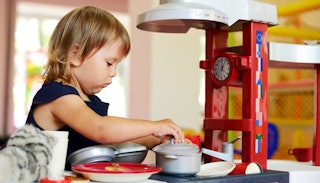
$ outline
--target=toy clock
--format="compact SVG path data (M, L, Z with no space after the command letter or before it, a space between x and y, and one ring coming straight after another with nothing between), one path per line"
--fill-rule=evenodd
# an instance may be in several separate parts
M223 53L221 54L219 54L213 58L210 70L212 71L210 72L211 78L214 84L219 87L226 85L230 80L233 72L234 67L232 58L229 54Z

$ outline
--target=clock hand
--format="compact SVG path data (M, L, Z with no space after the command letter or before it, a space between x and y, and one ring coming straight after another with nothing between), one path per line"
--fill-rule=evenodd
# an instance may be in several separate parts
M224 60L222 64L221 71L225 70L224 69L225 62Z

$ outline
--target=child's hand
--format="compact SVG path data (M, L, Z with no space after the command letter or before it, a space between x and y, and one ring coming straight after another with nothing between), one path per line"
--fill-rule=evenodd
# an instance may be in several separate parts
M170 142L170 138L161 138L161 140L160 144L170 143L168 142ZM193 144L193 143L190 139L186 138L184 138L182 142L188 144Z
M184 143L189 144L193 144L193 143L190 139L186 138L184 138L183 141Z
M160 138L174 137L175 141L175 143L180 143L184 141L184 135L180 127L174 123L169 119L163 119L165 120L156 121L155 124L155 133L154 131L153 135Z

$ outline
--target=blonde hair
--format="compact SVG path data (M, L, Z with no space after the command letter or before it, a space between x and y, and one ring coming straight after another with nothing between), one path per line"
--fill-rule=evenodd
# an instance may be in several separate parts
M79 49L75 58L85 59L101 48L105 44L120 39L122 42L122 59L129 53L130 47L130 38L124 26L110 13L100 8L89 6L84 7L76 8L64 16L57 25L50 39L48 49L48 61L45 68L44 79L44 83L46 83L60 79L69 83L72 83L71 64L69 59L68 61L68 53L74 45L79 45Z

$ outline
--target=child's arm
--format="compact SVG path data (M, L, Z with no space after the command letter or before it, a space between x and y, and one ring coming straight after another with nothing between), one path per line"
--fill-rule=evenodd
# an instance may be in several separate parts
M151 149L157 145L164 143L169 142L169 138L159 138L152 135L150 135L148 136L136 139L131 141L132 142L145 146L149 149Z
M172 136L174 137L176 142L182 142L184 138L182 130L174 123L171 120L167 119L156 121L130 119L111 116L101 116L97 114L87 106L79 96L75 95L66 95L51 102L50 107L50 111L55 117L83 135L92 140L102 143L115 143L132 140L151 135L161 138ZM149 144L153 146L153 143Z

